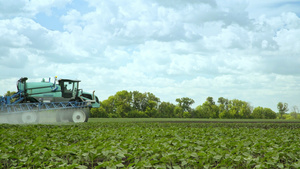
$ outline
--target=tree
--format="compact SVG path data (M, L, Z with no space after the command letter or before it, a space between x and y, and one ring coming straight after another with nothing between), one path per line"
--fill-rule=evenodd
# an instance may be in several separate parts
M201 105L200 105L196 107L194 111L192 111L192 117L195 118L205 118L201 116L201 110L202 112L201 108L202 110Z
M230 118L236 118L234 119L245 118L250 118L251 110L250 104L244 101L243 101L236 99L232 99L234 100L230 100L228 106Z
M191 113L189 112L184 112L183 114L183 118L190 118L191 117Z
M213 99L213 97L207 97L206 101L211 105L215 105L215 103Z
M145 93L141 93L137 91L133 91L135 92L132 92L132 105L133 109L140 111L144 111L145 112L150 105L151 108L152 101L156 102L156 104L157 106L160 101L161 100L154 95L154 94L149 92Z
M7 91L7 93L3 96L11 96L17 92L13 91Z
M229 111L223 109L221 112L219 109L219 118L224 119L230 119L231 117L229 113Z
M148 100L148 105L145 112L148 117L157 117L157 111L158 113L157 108L157 102L156 102L152 100Z
M218 99L218 103L221 104L225 105L227 101L227 105L228 103L228 99L226 99L223 97L219 97Z
M100 101L100 106L105 109L106 113L109 114L114 114L116 113L115 98L114 96L110 96L108 99L101 102Z
M102 107L98 107L100 108L92 108L90 112L91 112L91 117L96 118L108 118L109 116L105 109Z
M159 106L159 117L166 118L170 118L175 117L174 108L175 110L175 105L171 103L167 102L162 102Z
M115 104L116 108L116 114L117 114L122 117L127 117L128 114L131 110L132 97L132 93L129 92L125 90L121 91L120 91L115 94L114 99Z
M219 111L219 118L223 118L222 119L226 118L230 118L230 115L228 110L228 106L229 102L227 98L226 100L224 97L219 97L218 99L219 107L218 105Z
M150 111L151 116L148 117L156 117L160 116L158 114L158 104L160 103L160 99L156 97L153 93L148 92L146 93L145 93L147 97L147 103L146 114L148 115Z
M256 107L253 111L251 115L252 118L257 119L276 119L276 113L271 109L270 108Z
M5 95L4 94L4 98L6 96L11 96L15 94L17 92L13 91L7 91ZM10 100L10 103L12 103L16 100L18 99L16 98L14 98Z
M253 110L252 115L251 113L252 118L257 119L263 119L264 118L263 115L264 114L263 111L263 107L257 107Z
M184 114L183 108L179 106L176 106L174 110L174 113L177 118L182 118L183 116L183 112Z
M190 106L193 104L194 104L195 101L193 99L186 97L182 97L184 98L178 98L177 97L176 102L178 102L178 106L182 108L184 112L187 111L187 112L191 112L191 110L192 110Z
M132 94L132 105L134 110L143 111L147 110L146 109L147 97L145 93L144 94L137 91L133 91Z
M92 116L102 116L104 112L105 111L108 116L111 117L159 117L158 111L160 100L159 98L158 98L153 94L149 92L147 93L141 93L137 91L129 92L125 90L121 91L118 91L114 96L110 96L107 100L102 101L100 105L104 109L101 109L101 114L99 110L93 110L94 115Z
M202 111L206 112L207 115L208 113L208 117L211 118L219 118L219 110L218 106L215 105L215 102L214 102L212 97L207 97L206 101L202 104Z
M263 110L264 116L266 119L276 119L276 114L272 109L268 108L264 108Z
M293 106L292 108L292 112L290 114L293 119L297 119L298 118L299 110L297 106Z
M136 110L132 110L128 113L128 117L131 118L147 118L148 117L145 112Z
M199 118L209 118L210 116L209 110L207 106L203 106L203 104L198 106L197 105L194 115L194 117Z
M286 103L279 102L277 105L277 106L279 113L281 119L282 119L284 114L289 110L288 108L288 104Z
M222 106L222 109L220 109L221 111L226 110L228 111L228 108L229 100L222 97L218 98L219 107L220 106Z

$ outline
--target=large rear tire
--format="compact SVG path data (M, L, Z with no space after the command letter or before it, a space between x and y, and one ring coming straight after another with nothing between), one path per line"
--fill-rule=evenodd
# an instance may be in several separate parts
M37 112L25 112L21 114L19 118L19 123L24 123L28 124L33 123L38 123L39 121L39 116Z
M71 115L70 120L71 122L78 123L87 122L88 120L88 115L82 110L75 110Z

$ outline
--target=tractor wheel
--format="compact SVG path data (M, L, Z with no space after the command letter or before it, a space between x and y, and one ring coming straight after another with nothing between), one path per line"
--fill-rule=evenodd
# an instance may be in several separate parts
M38 113L34 112L26 112L22 113L19 119L19 122L22 123L36 123L40 120L39 119Z
M79 123L83 122L87 122L88 120L88 115L82 110L76 110L71 114L70 121L72 122Z

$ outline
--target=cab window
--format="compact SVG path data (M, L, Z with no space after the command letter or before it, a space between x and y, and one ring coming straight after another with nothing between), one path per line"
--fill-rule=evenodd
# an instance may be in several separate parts
M73 89L73 83L71 82L64 82L64 91L66 92L70 91L70 93Z

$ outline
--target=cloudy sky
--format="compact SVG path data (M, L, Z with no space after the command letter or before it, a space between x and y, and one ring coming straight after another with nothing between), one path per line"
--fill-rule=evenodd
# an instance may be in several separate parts
M82 80L81 87L86 91L95 90L101 101L121 90L151 92L164 101L175 103L175 98L189 97L195 100L194 108L203 103L208 96L212 96L216 102L219 97L231 99L238 99L249 102L253 106L269 107L276 111L277 102L285 102L289 104L290 110L294 106L300 106L300 0L294 0L155 0L133 0L129 1L115 0L21 0L14 1L0 0L0 95L5 94L7 90L16 91L16 81L21 77L28 77L30 81L39 81L44 77L68 78Z

